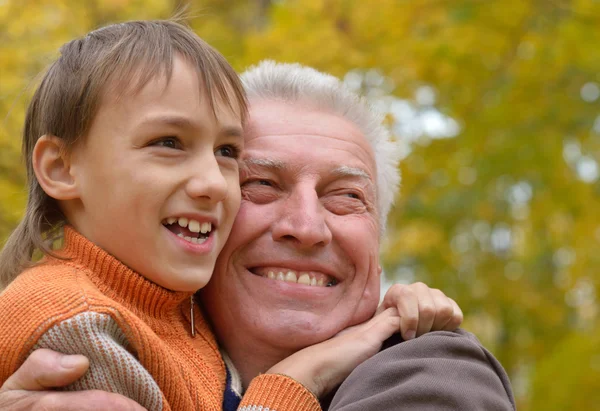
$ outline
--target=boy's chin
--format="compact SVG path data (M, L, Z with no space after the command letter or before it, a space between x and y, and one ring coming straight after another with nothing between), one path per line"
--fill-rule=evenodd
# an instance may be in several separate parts
M199 276L196 274L195 278L183 278L176 280L172 277L168 279L162 279L158 281L155 281L155 283L166 289L176 292L195 292L202 288L207 284L210 279L210 275L206 276Z

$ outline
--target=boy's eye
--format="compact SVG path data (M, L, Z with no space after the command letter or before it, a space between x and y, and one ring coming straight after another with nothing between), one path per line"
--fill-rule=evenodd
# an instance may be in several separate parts
M217 156L227 157L236 159L239 158L240 150L236 147L232 145L226 145L218 148L215 152Z
M156 140L150 144L156 146L160 146L173 149L181 149L182 145L178 138L174 137L165 137L157 140Z

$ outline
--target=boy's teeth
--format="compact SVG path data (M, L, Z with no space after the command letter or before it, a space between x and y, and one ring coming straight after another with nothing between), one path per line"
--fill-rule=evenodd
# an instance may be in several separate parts
M207 239L208 238L197 238L186 236L185 236L181 233L178 234L178 236L191 243L196 244L200 244L204 243Z
M177 223L183 228L188 228L191 232L196 233L200 233L204 234L208 233L212 231L212 223L208 222L200 223L199 221L182 217L179 218L171 217L166 219L166 223L169 225Z
M288 282L292 282L296 283L297 281L297 277L295 273L291 271L288 271L285 277L285 281Z
M199 222L195 220L190 220L188 224L188 228L191 232L196 233L200 232L201 228L201 226ZM203 223L202 227L204 225Z
M297 282L298 284L311 285L311 281L310 276L306 273L302 273L298 279L297 278ZM316 285L316 281L315 279L315 283Z

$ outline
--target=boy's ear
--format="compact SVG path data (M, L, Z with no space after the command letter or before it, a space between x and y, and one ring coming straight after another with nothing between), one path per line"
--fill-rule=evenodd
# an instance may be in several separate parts
M40 185L45 192L51 197L57 200L69 200L78 198L78 192L77 185L71 174L71 166L66 150L63 150L64 144L63 140L55 136L49 135L44 135L38 139L32 153L32 158L33 170Z

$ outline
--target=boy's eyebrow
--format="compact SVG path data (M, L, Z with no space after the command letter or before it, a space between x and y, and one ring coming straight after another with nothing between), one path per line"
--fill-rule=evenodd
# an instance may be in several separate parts
M241 127L235 126L225 126L221 128L220 134L224 136L235 137L243 138L243 131Z
M165 124L180 128L192 128L193 126L192 122L188 119L184 117L180 116L172 115L158 115L160 116L155 116L144 119L142 123L151 124Z
M179 128L184 129L188 129L196 127L188 118L182 116L172 115L160 115L155 117L151 117L144 120L143 123L148 124L165 124ZM237 137L243 137L243 131L241 127L242 126L228 125L222 127L219 133L224 136Z

